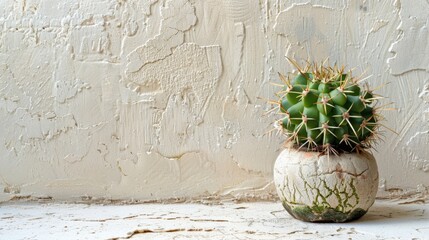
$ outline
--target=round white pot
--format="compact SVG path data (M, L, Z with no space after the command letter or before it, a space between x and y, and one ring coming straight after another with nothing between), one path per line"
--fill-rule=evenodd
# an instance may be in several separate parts
M277 192L284 207L292 216L303 221L318 222L344 222L357 219L364 215L367 211L374 203L378 187L378 171L376 162L373 156L369 153L357 153L334 155L321 155L317 152L312 152L298 151L294 149L285 149L280 154L275 162L274 171L274 180Z

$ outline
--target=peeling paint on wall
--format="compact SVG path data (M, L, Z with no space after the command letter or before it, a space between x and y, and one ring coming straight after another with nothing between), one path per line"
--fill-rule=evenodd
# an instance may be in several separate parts
M429 54L427 2L379 1L335 1L328 3L324 1L234 1L212 0L207 1L167 0L131 1L99 0L60 1L30 0L0 2L0 123L4 126L0 131L0 192L0 196L26 195L51 196L57 199L68 199L85 196L109 198L144 199L185 198L212 195L222 196L271 198L275 195L272 183L272 169L276 156L282 148L283 137L265 134L272 128L273 115L263 116L270 106L260 98L269 98L277 90L268 83L278 81L276 73L292 71L284 56L321 61L329 57L330 62L355 67L356 74L366 72L372 86L386 85L378 91L389 97L397 111L386 111L387 124L398 132L398 136L386 132L386 140L378 145L376 154L383 184L382 189L397 188L412 189L426 185L429 180L428 145L429 118L428 95L429 74L427 58Z

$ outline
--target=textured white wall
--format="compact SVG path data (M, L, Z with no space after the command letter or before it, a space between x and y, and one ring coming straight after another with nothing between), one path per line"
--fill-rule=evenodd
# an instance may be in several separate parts
M389 126L400 134L386 133L385 141L378 145L376 154L382 179L381 188L423 189L429 185L429 48L429 4L426 0L406 1L329 1L302 1L206 0L82 0L70 1L48 0L0 1L0 189L6 198L18 193L22 195L48 195L60 200L83 196L118 198L155 199L175 197L193 197L212 194L222 195L270 197L273 192L271 181L273 163L281 147L282 137L265 135L274 116L261 117L271 107L257 97L271 98L275 89L269 82L277 82L277 73L291 70L284 56L320 61L329 56L330 61L356 68L356 75L365 71L372 86L391 82L378 92L389 97L399 111L386 113Z

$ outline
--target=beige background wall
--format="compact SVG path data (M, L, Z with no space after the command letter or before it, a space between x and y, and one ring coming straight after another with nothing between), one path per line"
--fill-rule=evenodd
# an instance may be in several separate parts
M0 178L0 195L6 199L16 195L51 196L56 199L69 199L84 196L115 198L154 199L178 197L196 197L211 194L240 197L272 197L272 167L283 141L281 137L264 135L269 129L274 116L261 117L271 107L258 97L271 98L275 89L269 82L278 82L277 73L291 70L284 56L320 61L329 56L330 61L356 68L356 75L365 72L374 87L390 81L379 93L388 96L398 110L386 113L388 125L400 134L386 133L385 141L378 144L376 153L381 175L380 189L399 188L424 190L429 184L429 4L426 0L405 1L310 1L200 0L83 0L77 1L41 0L0 1Z

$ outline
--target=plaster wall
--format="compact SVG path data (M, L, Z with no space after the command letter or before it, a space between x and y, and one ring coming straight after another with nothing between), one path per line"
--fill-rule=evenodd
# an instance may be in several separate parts
M276 90L269 82L279 82L277 72L285 73L292 70L285 57L321 61L328 57L330 61L345 64L358 75L363 72L372 86L385 85L377 92L390 98L397 110L385 112L387 126L397 131L398 135L386 132L375 153L380 171L380 190L396 188L425 191L429 183L429 2L425 0L405 1L328 1L182 0L83 0L70 1L48 0L23 0L19 1L0 1L0 135L0 195L4 200L17 195L48 196L58 200L88 197L149 200L214 195L219 196L273 198L274 194L272 180L272 168L276 157L282 149L283 137L267 134L276 116L263 114L271 107L262 98L271 98Z

